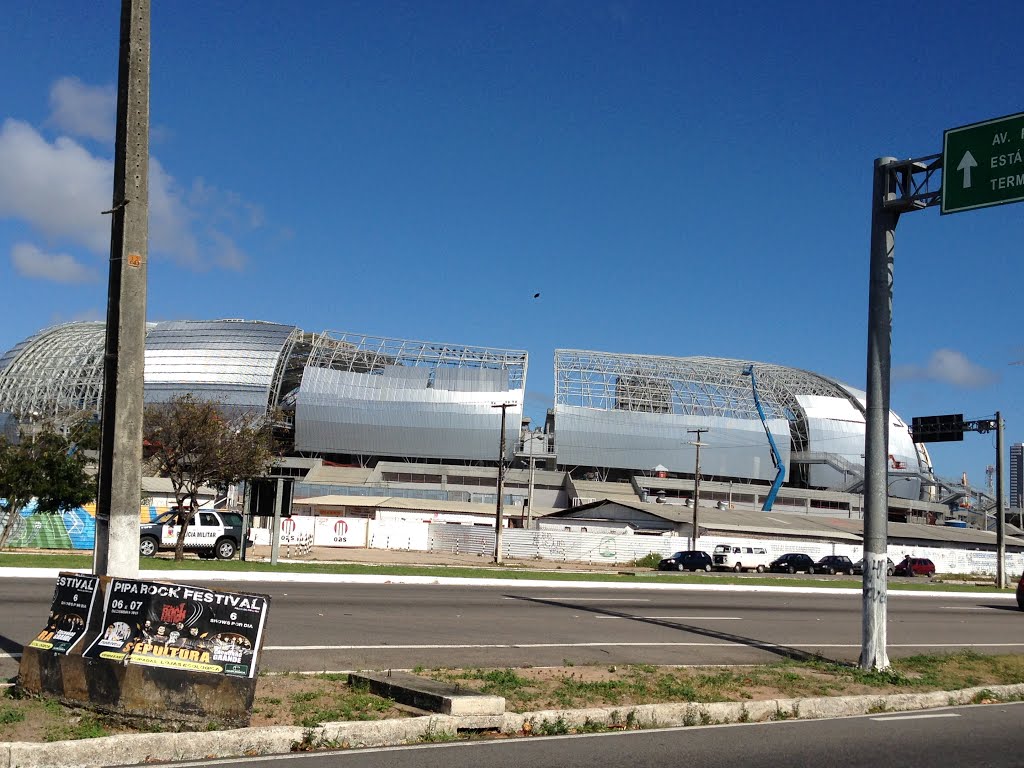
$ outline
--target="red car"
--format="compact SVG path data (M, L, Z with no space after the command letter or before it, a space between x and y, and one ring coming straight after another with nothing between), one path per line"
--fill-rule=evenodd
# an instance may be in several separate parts
M917 576L919 575L930 576L934 574L936 569L934 564L930 559L924 558L910 558L908 557L896 565L892 575L897 576Z

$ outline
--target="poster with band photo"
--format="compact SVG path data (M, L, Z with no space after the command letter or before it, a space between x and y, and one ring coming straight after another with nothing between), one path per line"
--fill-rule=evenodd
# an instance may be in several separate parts
M251 678L254 674L269 602L265 596L211 590L197 586L114 578L108 586L104 607L103 630L84 655L132 664Z
M67 654L81 641L85 634L96 597L99 581L97 576L62 572L57 577L47 626L29 643L29 647L61 654Z

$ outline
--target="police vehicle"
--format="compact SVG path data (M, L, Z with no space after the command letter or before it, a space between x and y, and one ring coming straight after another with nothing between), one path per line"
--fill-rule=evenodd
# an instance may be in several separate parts
M209 559L217 558L227 560L235 556L242 538L242 516L238 513L219 510L201 510L196 511L185 535L184 550L195 552L200 558ZM141 526L140 539L140 554L145 557L154 556L158 551L175 550L180 527L177 509L171 509L150 522Z

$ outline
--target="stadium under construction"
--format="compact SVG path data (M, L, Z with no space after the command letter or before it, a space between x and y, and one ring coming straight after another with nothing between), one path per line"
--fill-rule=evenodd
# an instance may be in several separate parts
M511 511L532 501L532 511L565 509L607 498L692 505L699 452L700 503L721 508L862 518L865 393L825 375L765 362L707 357L672 357L559 349L554 352L554 397L541 426L523 418L528 366L527 351L393 339L348 333L308 333L294 326L246 320L152 322L146 334L145 403L160 403L186 393L216 401L226 410L271 414L288 436L289 451L277 470L296 483L295 496L376 495L491 504L496 500L499 444L504 444L504 501ZM77 322L46 328L0 356L0 418L24 426L42 418L59 421L62 414L98 412L102 394L103 322ZM982 491L937 476L925 447L912 441L905 420L891 412L889 470L890 520L990 528L994 499Z

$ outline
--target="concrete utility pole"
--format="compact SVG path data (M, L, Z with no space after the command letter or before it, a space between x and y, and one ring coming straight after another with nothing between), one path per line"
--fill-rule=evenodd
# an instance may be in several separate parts
M1005 523L1003 506L1004 482L1004 451L1003 438L1004 432L1001 412L995 412L996 430L996 501L997 519L996 523L997 543L997 576L996 585L1000 590L1007 586L1005 566Z
M862 606L862 644L860 667L866 670L881 670L889 667L887 652L887 524L888 520L887 475L891 348L892 296L894 257L894 235L899 213L885 207L885 201L894 197L893 176L887 167L895 158L883 157L875 160L871 213L871 248L870 252L865 443L864 512L864 556Z
M700 467L700 449L703 444L700 439L701 435L709 431L706 427L701 429L687 430L688 433L697 435L697 441L690 443L696 447L694 483L694 491L692 523L692 528L691 549L696 549L697 540L699 535Z
M148 157L150 42L150 0L122 0L113 194L112 219L105 344L100 455L93 570L94 574L130 578L138 575L139 549L139 521L143 420L143 381L146 323L148 210Z
M495 526L495 540L494 563L502 564L502 537L503 515L503 495L505 468L506 435L505 433L507 409L516 404L512 403L503 403L491 406L501 409L501 420L498 462L497 491Z

